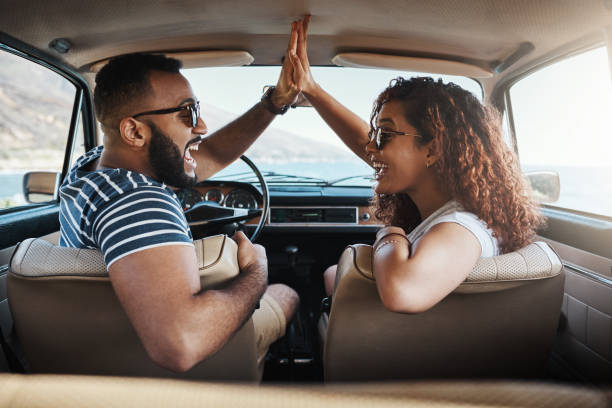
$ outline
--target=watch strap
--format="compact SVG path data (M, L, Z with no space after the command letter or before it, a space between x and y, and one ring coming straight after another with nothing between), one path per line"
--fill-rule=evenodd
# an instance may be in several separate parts
M284 105L278 108L273 104L271 100L271 96L275 89L275 87L271 85L266 91L262 97L261 100L262 105L270 112L277 115L279 114L282 115L289 109L289 105Z

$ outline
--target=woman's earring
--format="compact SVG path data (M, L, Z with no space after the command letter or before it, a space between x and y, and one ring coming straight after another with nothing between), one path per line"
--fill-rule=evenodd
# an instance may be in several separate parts
M431 164L430 163L428 159L426 162L426 168L429 168Z

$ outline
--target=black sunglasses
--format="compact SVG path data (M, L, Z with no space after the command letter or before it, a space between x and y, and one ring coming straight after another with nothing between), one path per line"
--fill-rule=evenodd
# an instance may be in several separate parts
M422 135L413 133L402 132L380 128L370 130L369 142L375 141L375 145L379 152L383 148L385 143L393 136L404 136L408 135L418 137L422 137Z
M167 114L177 112L184 110L188 110L190 114L190 127L194 128L197 126L198 120L200 116L200 106L199 101L192 103L173 108L164 109L142 112L131 116L134 118L141 116L148 115L154 115Z

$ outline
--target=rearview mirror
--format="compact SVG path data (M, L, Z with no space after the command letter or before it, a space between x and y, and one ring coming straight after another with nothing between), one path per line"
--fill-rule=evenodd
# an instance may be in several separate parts
M306 97L301 93L298 96L298 100L293 105L292 103L291 108L302 107L312 107L312 106ZM271 85L264 85L262 95L266 93L269 88L273 86Z
M540 203L553 203L559 200L560 192L560 180L558 172L548 171L539 171L537 172L528 172L524 174L531 186L533 199Z
M60 173L56 172L38 171L25 173L23 177L23 195L28 203L42 203L57 200L60 181Z

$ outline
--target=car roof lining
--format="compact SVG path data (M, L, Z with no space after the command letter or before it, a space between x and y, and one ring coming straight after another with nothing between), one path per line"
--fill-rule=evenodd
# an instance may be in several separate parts
M605 38L605 29L612 24L612 12L602 0L568 1L560 8L558 0L517 0L508 2L495 0L473 0L466 2L451 0L431 0L427 2L398 0L379 0L374 7L370 2L352 2L345 0L333 0L304 2L300 0L250 2L246 0L228 0L221 2L191 0L155 2L145 0L88 2L77 0L64 0L53 2L42 0L27 1L9 0L4 7L12 12L0 15L0 24L5 32L42 50L47 50L73 66L85 69L91 64L117 55L139 51L189 51L240 50L252 54L255 65L279 65L287 44L289 23L307 13L312 14L309 42L309 57L313 65L331 65L333 57L342 52L368 52L391 55L414 56L432 55L442 59L477 62L493 69L512 56L523 43L532 43L533 50L504 67L505 71L484 82L494 83L509 72L530 64L580 38ZM67 38L73 46L65 55L49 48L49 43L55 38Z

